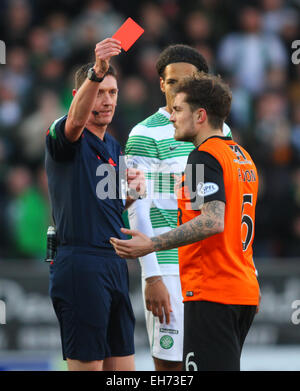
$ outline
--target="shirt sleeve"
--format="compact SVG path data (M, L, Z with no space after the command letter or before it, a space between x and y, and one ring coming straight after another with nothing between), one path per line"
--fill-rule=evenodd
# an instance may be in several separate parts
M131 230L132 229L137 230L143 233L149 237L155 236L153 230L150 218L151 200L147 199L137 200L131 205L128 210L128 217ZM142 267L143 277L146 278L153 276L157 276L162 274L158 263L156 253L154 252L140 258L141 265Z
M145 175L147 190L147 197L144 199L135 201L128 210L128 215L130 227L143 233L149 237L155 236L153 230L150 217L150 210L152 202L154 184L154 180L151 174L153 170L157 167L158 162L155 141L150 138L140 138L139 131L132 136L132 131L126 145L126 162L128 167L133 167L141 169ZM157 259L156 253L154 252L140 258L143 277L146 278L162 274Z
M195 150L190 155L188 159L185 178L186 178L186 184L188 187L192 204L196 205L198 207L204 203L216 200L226 202L223 172L221 165L215 157L204 151Z
M63 116L52 123L48 130L46 138L46 146L52 158L56 161L66 161L71 160L74 158L76 150L80 142L80 139L73 143L68 140L65 135L65 125L67 116Z

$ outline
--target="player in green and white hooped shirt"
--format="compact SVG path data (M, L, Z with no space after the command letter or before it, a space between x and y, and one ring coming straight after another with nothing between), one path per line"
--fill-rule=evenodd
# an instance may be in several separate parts
M128 216L131 229L136 229L151 237L169 231L177 226L177 202L174 190L175 176L184 171L189 153L194 149L194 144L187 142L179 142L174 139L174 128L169 119L171 114L174 96L174 88L180 80L198 71L208 72L208 67L204 58L197 50L185 45L173 45L165 49L161 54L157 62L157 70L160 77L160 87L166 98L166 106L135 126L130 133L126 148L126 158L129 166L137 166L144 171L147 179L148 195L146 199L138 200L128 211ZM183 332L183 306L179 275L178 258L178 249L173 249L150 254L140 258L142 273L142 282L147 330L152 354L156 370L182 370ZM226 124L223 130L225 136L230 136L230 130Z

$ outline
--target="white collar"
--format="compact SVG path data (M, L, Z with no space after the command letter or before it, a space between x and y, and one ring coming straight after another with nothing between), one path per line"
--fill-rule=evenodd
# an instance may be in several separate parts
M171 114L169 112L168 113L164 107L160 107L162 108L159 108L158 112L163 115L168 119L170 119Z

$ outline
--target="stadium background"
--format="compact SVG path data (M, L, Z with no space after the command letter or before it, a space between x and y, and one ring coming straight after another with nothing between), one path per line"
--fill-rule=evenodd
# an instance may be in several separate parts
M129 15L145 29L145 33L127 53L123 52L114 63L118 70L119 100L114 120L109 129L124 147L130 128L156 111L164 102L155 68L156 57L164 47L172 43L187 43L198 49L206 58L212 72L222 74L231 85L233 92L233 106L228 123L232 129L233 137L251 153L257 165L260 177L260 191L257 209L256 235L254 251L263 296L260 311L248 336L242 360L242 370L300 370L300 317L297 310L300 302L300 66L292 62L292 42L300 38L300 0L259 0L255 1L213 0L108 1L104 0L81 1L77 0L0 0L0 39L6 43L6 64L0 66L0 294L2 313L0 328L0 370L66 369L60 354L59 330L48 296L48 265L44 263L47 225L51 222L44 166L44 142L46 131L53 120L65 114L70 104L74 70L81 64L92 60L95 43L113 34ZM153 366L149 355L140 292L140 271L138 261L129 261L131 294L137 320L136 335L137 369L151 370Z

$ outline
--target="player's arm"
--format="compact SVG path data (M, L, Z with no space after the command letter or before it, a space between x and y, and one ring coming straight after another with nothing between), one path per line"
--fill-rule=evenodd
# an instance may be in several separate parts
M179 247L209 238L209 237L223 232L224 228L225 204L223 201L212 201L204 204L201 210L201 215L167 233L151 238L153 245L153 251L167 250L175 247Z
M131 229L139 231L150 237L154 236L154 234L150 218L151 199L147 198L141 200L137 200L128 210L128 216L130 227ZM143 265L143 270L145 275L145 279L151 279L150 281L161 275L161 271L158 263L157 258L155 253L144 256L140 259Z
M169 293L161 277L161 272L155 252L142 256L140 259L143 265L143 269L145 276L145 304L148 311L152 311L154 316L158 316L161 323L164 321L164 316L167 324L170 322L170 312L172 312ZM128 215L131 229L138 230L149 237L154 236L154 234L150 218L151 199L147 198L136 202L129 208Z
M209 237L217 234L223 232L224 228L225 208L225 202L226 200L222 166L213 156L206 152L194 150L189 156L188 161L185 178L185 183L189 188L191 195L193 188L197 189L193 203L201 209L201 214L195 218L171 231L169 235L163 234L156 238L151 239L154 244L155 252L157 247L161 247L172 248L176 242L179 247L209 238ZM204 176L202 180L197 178L197 172L196 168L200 165L204 165ZM206 182L211 185L207 188L213 190L206 190ZM198 190L200 188L200 195Z
M189 244L202 240L219 233L223 232L224 228L225 206L225 193L222 168L215 158L206 153L197 151L190 155L188 162L193 165L200 164L204 164L204 183L214 184L214 188L219 190L209 193L203 194L204 198L204 203L201 209L201 214L193 219L168 232L158 236L150 238L137 231L132 231L124 230L125 233L132 235L133 239L126 241L121 241L115 238L111 241L115 248L117 253L122 257L131 258L135 258L153 251L160 251L183 246ZM192 174L192 182L193 180L193 172Z
M120 240L115 238L111 238L111 241L118 255L124 258L131 258L133 259L155 251L167 250L183 246L197 242L223 232L224 228L225 204L223 201L212 201L203 205L200 215L176 228L168 232L155 237L150 238L138 231L122 229L123 232L132 236L133 238L129 240Z
M125 150L127 167L133 167L140 168L145 173L146 181L146 187L147 197L134 203L128 210L128 216L131 229L138 230L148 236L154 236L153 230L150 217L151 199L154 187L154 179L152 179L151 173L156 170L159 163L157 147L155 140L148 136L145 143L145 136L149 133L146 128L139 124L132 129L129 135ZM141 258L140 260L143 265L143 269L146 279L155 276L162 276L155 252L153 253ZM150 148L153 152L151 157L147 155Z
M99 88L99 82L92 81L87 78L76 93L71 104L65 126L65 135L70 142L74 142L79 139L95 103ZM109 67L109 62L111 57L119 54L121 50L120 42L112 38L108 38L96 44L95 51L95 62L94 69L97 77L100 78L104 77Z
M157 150L154 140L149 138L146 144L139 139L139 136L145 135L143 127L137 125L131 132L126 146L127 164L140 167L149 175L146 175L146 185L147 197L134 203L128 210L129 221L131 229L137 230L150 237L154 236L150 215L151 202L151 195L154 188L154 181L151 177L151 172L157 168L158 158L158 152L154 152L152 157L147 157L146 149L150 142L153 151ZM142 264L146 282L145 287L145 304L148 311L152 311L154 316L158 316L161 323L165 320L167 324L170 322L170 312L172 312L169 293L161 277L161 270L155 253L151 253L139 258Z

